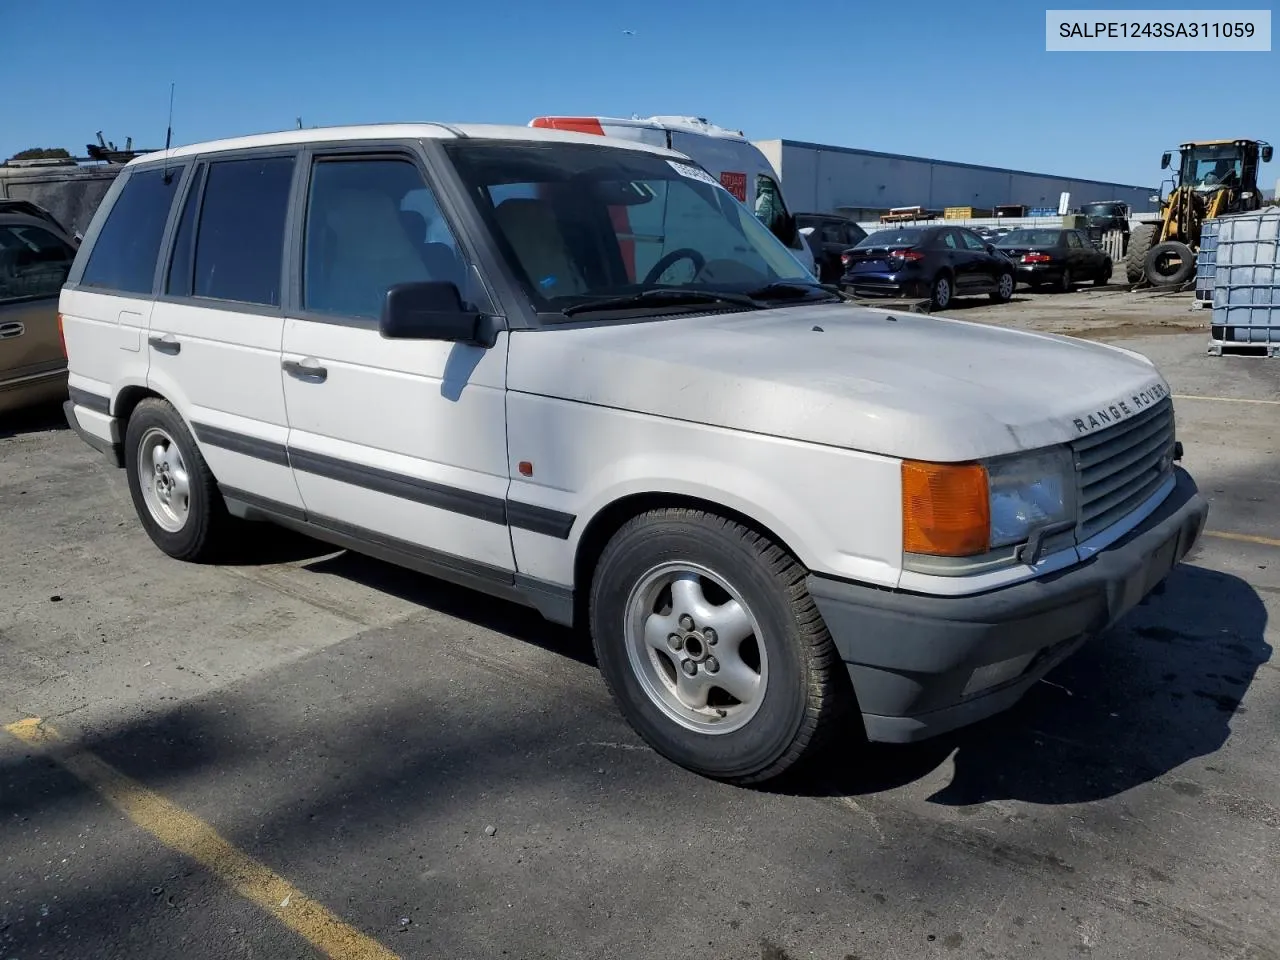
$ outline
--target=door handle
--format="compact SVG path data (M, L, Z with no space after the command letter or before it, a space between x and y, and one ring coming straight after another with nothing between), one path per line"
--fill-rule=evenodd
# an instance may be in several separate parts
M15 338L21 336L25 333L25 328L23 324L19 322L11 322L0 324L0 339L6 339Z
M181 344L171 335L153 335L148 338L149 345L158 351L165 354L174 355L179 353L181 349Z
M287 360L282 362L282 369L291 376L303 381L321 383L325 382L327 378L327 369L323 367L314 359L309 358L302 361L291 361Z

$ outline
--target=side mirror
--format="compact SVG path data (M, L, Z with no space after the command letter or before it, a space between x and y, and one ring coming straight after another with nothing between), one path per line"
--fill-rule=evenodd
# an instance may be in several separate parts
M444 281L427 281L398 284L390 288L385 295L379 326L380 336L389 339L435 340L491 347L496 341L497 326L494 319L464 305L456 284Z
M986 251L992 254L996 252L996 245L992 243L986 243Z
M1261 150L1261 156L1262 162L1267 163L1271 162L1273 155L1273 147L1270 145L1264 145Z
M1170 165L1171 157L1171 153L1166 152L1162 155L1161 164L1161 169L1167 169Z

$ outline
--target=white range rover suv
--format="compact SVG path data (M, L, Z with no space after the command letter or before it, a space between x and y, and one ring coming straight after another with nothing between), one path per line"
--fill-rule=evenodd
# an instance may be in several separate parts
M704 775L745 783L777 776L842 728L878 741L912 742L1005 710L1054 666L1153 591L1198 539L1208 506L1181 468L1170 391L1155 366L1138 354L1076 340L853 307L816 281L746 208L686 156L635 143L522 127L415 124L303 130L184 147L134 160L112 186L82 243L59 304L69 365L68 423L124 469L140 521L159 549L184 561L214 560L246 521L266 520L537 609L552 621L589 627L602 674L628 721L660 753Z

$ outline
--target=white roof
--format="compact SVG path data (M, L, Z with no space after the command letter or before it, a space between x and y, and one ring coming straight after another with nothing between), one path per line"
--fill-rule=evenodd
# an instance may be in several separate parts
M638 117L624 118L597 116L590 117L603 124L659 130L679 130L702 135L746 142L746 138L742 131L728 129L712 123L704 118L675 115L657 115L644 118ZM552 119L577 119L573 117L557 115L547 115Z
M662 148L631 141L622 141L596 135L512 125L423 123L388 123L296 129L191 144L145 154L130 161L130 165L216 152L322 142L375 140L448 139L470 138L521 141L584 143L608 148L638 150L683 159L681 154Z

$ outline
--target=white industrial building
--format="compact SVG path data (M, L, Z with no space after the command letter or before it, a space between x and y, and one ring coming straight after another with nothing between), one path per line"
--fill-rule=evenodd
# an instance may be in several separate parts
M993 208L1002 204L1020 204L1032 208L1058 208L1061 193L1069 192L1071 207L1094 201L1117 200L1129 203L1134 214L1156 209L1150 198L1159 188L1065 177L789 140L753 141L779 173L789 206L797 212L838 213L859 221L874 220L889 208L919 206L940 212L949 207Z

